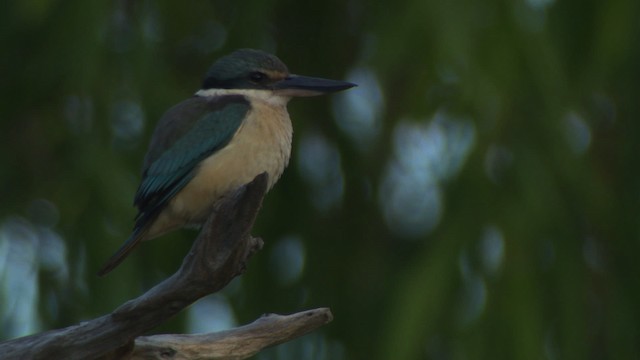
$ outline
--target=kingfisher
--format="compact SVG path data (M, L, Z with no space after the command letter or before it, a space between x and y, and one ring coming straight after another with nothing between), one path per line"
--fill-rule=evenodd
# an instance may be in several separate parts
M265 171L268 175L268 190L273 187L282 174L290 159L293 129L286 105L292 97L305 97L326 94L348 89L357 85L349 82L290 74L286 65L274 55L255 49L241 49L219 59L209 69L199 90L191 97L170 108L160 119L154 131L142 168L142 179L133 200L138 212L132 234L98 272L99 277L105 275L121 263L141 241L153 239L178 228L203 225L217 202L226 194L249 182Z

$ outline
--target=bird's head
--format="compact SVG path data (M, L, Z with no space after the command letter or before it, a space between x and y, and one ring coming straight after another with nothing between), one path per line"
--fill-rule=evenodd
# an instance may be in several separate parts
M241 49L219 59L210 68L203 82L203 90L226 89L251 90L266 90L283 97L308 96L315 96L347 89L356 85L348 82L318 78L290 74L286 65L275 56L262 51L250 49Z

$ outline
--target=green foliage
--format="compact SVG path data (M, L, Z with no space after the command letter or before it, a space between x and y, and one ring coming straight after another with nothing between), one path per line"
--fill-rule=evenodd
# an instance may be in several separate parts
M293 100L289 107L295 130L293 161L275 189L268 195L254 232L266 239L266 247L251 260L248 271L221 294L200 301L191 312L162 327L163 332L205 331L247 322L266 312L289 313L317 306L331 306L336 320L315 334L258 355L260 359L627 359L640 354L640 294L638 213L640 194L638 98L640 91L640 2L635 0L585 1L524 0L475 2L470 0L381 2L345 1L143 2L93 2L74 0L7 2L0 14L1 79L0 90L0 335L2 339L72 324L107 312L175 271L196 233L185 230L143 245L106 279L94 275L100 265L129 234L135 212L131 205L151 130L164 111L195 92L212 61L238 48L253 47L276 53L294 73L353 81L361 86L333 97Z

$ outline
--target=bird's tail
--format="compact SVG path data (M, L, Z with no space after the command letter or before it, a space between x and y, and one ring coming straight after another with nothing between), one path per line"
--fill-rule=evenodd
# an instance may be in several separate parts
M142 239L144 239L149 230L149 226L144 226L141 228L136 228L130 236L124 243L108 260L101 268L98 272L97 275L101 277L112 271L116 267L126 258L135 247L137 247Z

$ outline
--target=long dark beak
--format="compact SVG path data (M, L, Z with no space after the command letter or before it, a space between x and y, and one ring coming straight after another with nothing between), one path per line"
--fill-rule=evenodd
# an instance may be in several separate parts
M295 75L289 75L288 77L274 84L274 90L286 96L315 96L349 89L358 85L348 82L319 78Z

